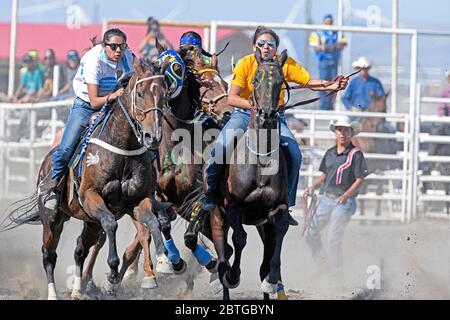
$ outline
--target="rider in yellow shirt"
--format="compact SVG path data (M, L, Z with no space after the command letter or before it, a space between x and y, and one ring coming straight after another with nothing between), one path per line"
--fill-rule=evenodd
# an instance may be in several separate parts
M207 165L205 178L207 186L206 197L202 208L207 211L213 210L216 204L218 184L225 166L223 159L217 159L216 154L226 155L228 149L233 147L235 137L240 138L248 127L250 119L250 106L249 98L253 89L252 83L257 67L256 57L252 54L241 59L235 67L228 99L228 103L236 108L230 119L223 128L216 140L215 145ZM279 116L281 134L280 141L288 150L290 166L288 170L289 207L295 205L297 187L302 157L301 152L294 136L287 126L284 114L282 111ZM294 82L316 91L343 90L347 86L348 78L342 77L335 81L313 80L307 71L292 58L288 58L282 68L284 76L287 82ZM276 54L279 43L279 37L274 31L263 26L259 26L256 30L253 37L253 50L260 48L262 59L266 61L279 59ZM284 95L283 90L280 98L279 105L283 105ZM295 225L299 224L290 216L290 224Z

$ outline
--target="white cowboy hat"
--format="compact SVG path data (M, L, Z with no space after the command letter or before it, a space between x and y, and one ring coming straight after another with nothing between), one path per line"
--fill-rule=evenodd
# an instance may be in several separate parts
M370 69L372 66L371 62L365 57L359 57L357 60L352 63L352 67L355 69L361 68Z
M347 127L352 129L355 136L356 135L360 132L360 124L355 122L352 122L348 116L342 116L336 120L331 120L330 123L329 127L331 131L335 132L336 128L339 127Z

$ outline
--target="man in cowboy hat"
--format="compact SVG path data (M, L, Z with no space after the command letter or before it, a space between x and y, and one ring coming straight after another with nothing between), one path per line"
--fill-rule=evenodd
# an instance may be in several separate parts
M371 62L365 57L361 57L352 63L352 67L356 70L361 70L358 77L352 80L349 85L342 98L343 103L346 109L354 111L364 111L372 104L372 98L380 99L386 95L381 82L377 79L369 75L369 71L372 66Z
M342 246L345 229L356 210L356 198L360 186L363 180L368 174L367 165L363 153L352 144L352 137L359 133L359 124L351 122L347 115L330 122L330 130L335 133L336 145L328 150L323 157L319 170L323 173L311 186L305 190L305 194L311 195L321 186L322 196L306 230L305 238L312 251L313 258L319 266L323 266L323 249L320 233L329 223L328 236L328 268L329 274L334 284L339 284L342 279L343 271L343 250Z

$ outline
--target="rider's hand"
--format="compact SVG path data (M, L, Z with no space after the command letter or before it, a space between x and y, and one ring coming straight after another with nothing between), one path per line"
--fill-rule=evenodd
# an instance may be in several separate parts
M123 92L124 92L124 88L120 88L116 90L116 91L111 94L110 99L113 100L117 99L118 97L122 96Z
M339 90L337 91L344 90L347 86L349 78L341 75L342 76L338 76L333 79L333 90Z

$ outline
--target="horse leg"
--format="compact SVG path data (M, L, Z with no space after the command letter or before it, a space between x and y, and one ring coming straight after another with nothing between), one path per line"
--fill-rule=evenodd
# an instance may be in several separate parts
M82 199L83 206L88 214L100 221L101 225L107 236L109 244L109 249L107 262L110 268L110 272L107 277L106 288L107 292L112 293L114 292L120 280L118 271L118 267L120 262L117 252L116 239L116 233L118 225L115 217L107 208L103 200L99 194L91 190L86 190L82 195Z
M218 257L216 273L212 274L212 276L214 275L220 279L223 278L224 274L228 268L228 260L230 256L226 256L226 251L228 226L224 226L224 220L220 211L217 207L213 211L210 217L211 231L212 238ZM223 292L223 300L230 300L229 289L222 284Z
M199 233L203 225L205 220L210 213L201 209L201 205L196 205L193 209L191 214L191 218L187 229L184 236L185 245L190 249L200 265L205 266L209 270L215 269L217 262L206 249L201 246L197 244L198 233Z
M142 246L141 245L139 236L139 232L137 232L132 242L126 249L123 255L121 268L119 274L121 281L128 281L135 278L138 272L138 267L139 257L142 250ZM138 227L134 220L131 221L135 224L136 230Z
M158 213L158 219L161 229L161 231L164 237L164 244L167 251L167 255L172 265L175 274L181 274L186 271L187 266L186 262L181 258L178 248L177 248L171 235L171 219L168 214L166 210L159 210Z
M260 268L260 279L262 283L269 273L270 269L270 261L274 251L275 242L273 241L275 238L275 234L273 226L272 226L267 223L257 227L257 229L264 246L263 259ZM269 300L270 296L269 293L263 292L263 300Z
M77 245L74 253L74 257L76 265L75 274L75 279L71 296L72 299L76 300L83 299L83 295L82 291L84 290L83 285L82 279L83 265L85 260L89 253L89 249L96 244L101 236L102 232L101 228L99 225L87 222L84 222L83 229L81 235L77 239Z
M247 235L243 227L242 222L242 217L237 211L230 208L229 221L230 225L233 230L232 240L235 250L235 255L234 259L233 264L229 271L225 272L222 282L226 287L231 288L235 288L239 285L240 281L240 276L241 272L240 267L242 251L246 245L247 241Z
M158 287L155 275L153 271L153 264L150 253L150 249L151 235L149 229L143 225L135 221L132 221L135 225L138 232L137 237L139 241L139 247L142 248L144 259L144 263L143 267L144 271L144 276L141 283L141 288L146 289L153 289Z
M93 270L98 254L103 246L106 240L106 234L102 231L98 240L95 244L90 251L90 256L87 265L83 271L82 280L86 285L86 289L87 293L92 292L97 292L99 291L95 284L93 280Z
M43 266L46 273L48 285L48 300L57 300L58 298L55 285L54 274L54 269L56 264L57 256L56 250L58 245L64 222L66 221L64 217L59 210L54 214L46 215L43 219L43 243L42 247L43 261ZM45 209L45 213L52 212Z
M281 263L281 252L283 239L287 231L289 226L288 221L288 211L284 209L280 209L277 214L274 215L273 221L275 228L275 242L273 254L270 260L270 270L268 275L264 279L261 286L264 293L276 293L277 283L280 277Z
M153 206L150 198L146 198L140 202L138 206L133 209L133 214L136 221L147 227L155 243L157 263L156 270L157 272L166 273L173 273L173 269L171 264L169 260L166 255L165 250L164 242L161 234L159 222L155 215L153 213Z

